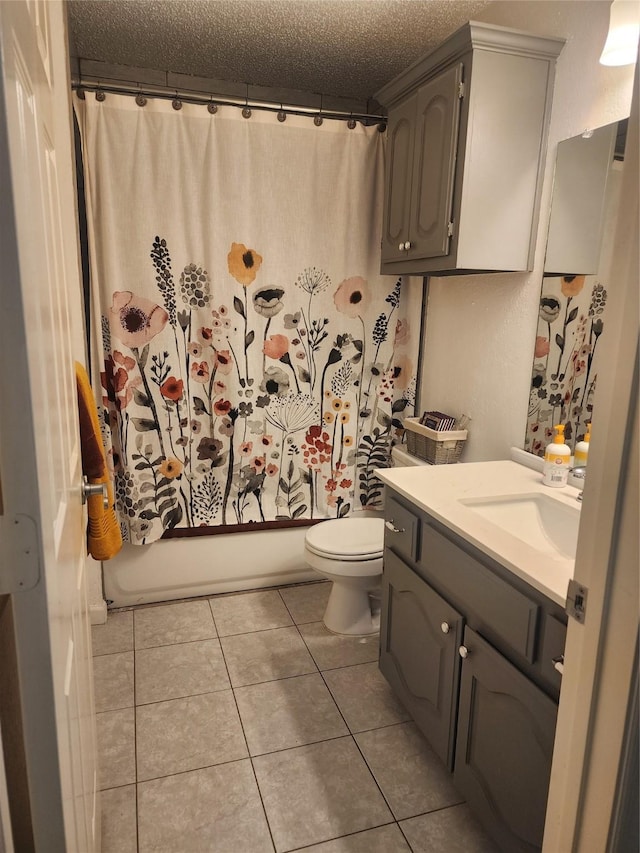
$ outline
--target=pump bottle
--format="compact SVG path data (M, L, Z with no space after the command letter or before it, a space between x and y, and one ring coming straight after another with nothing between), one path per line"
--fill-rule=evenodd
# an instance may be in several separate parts
M559 424L554 427L556 431L553 442L546 446L543 471L543 483L548 486L558 488L566 486L567 484L570 465L571 453L569 446L564 443L564 425Z
M591 423L588 423L586 429L586 434L583 441L578 442L575 447L574 458L574 467L586 467L588 458L590 437Z

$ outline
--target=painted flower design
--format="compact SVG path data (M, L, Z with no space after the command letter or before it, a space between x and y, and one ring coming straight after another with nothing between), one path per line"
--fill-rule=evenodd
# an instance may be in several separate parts
M237 282L245 287L252 284L262 263L262 256L258 254L255 250L247 248L244 244L233 242L227 257L229 273L234 277Z
M198 459L203 460L207 459L214 460L218 460L221 456L223 445L220 440L209 437L203 437L200 441L197 448L197 453Z
M163 460L159 467L159 470L162 475L168 479L174 479L179 476L180 476L183 470L183 463L174 457L170 457Z
M160 387L160 391L163 397L173 401L177 401L181 399L183 394L183 381L172 376L170 376Z
M240 443L239 450L240 455L247 456L251 455L252 450L253 446L253 442L249 441Z
M267 340L264 341L263 350L264 354L270 358L277 360L281 359L288 352L289 346L289 339L283 335L278 334L270 336Z
M408 319L398 319L396 322L394 344L399 346L406 345L410 339L410 329Z
M215 366L216 370L225 375L229 374L233 368L233 362L231 354L229 350L215 350Z
M226 400L219 400L214 403L213 407L213 411L215 415L219 416L228 415L232 407L230 401Z
M585 279L585 275L579 275L573 276L562 276L561 291L564 296L569 297L573 297L578 295L584 287Z
M369 298L368 286L366 281L361 277L356 276L344 280L339 286L334 294L334 302L337 309L342 313L352 318L361 316L368 304Z
M546 337L538 336L537 335L535 343L534 356L537 358L543 357L548 355L550 351L550 346L549 341Z
M190 366L190 375L193 380L202 384L209 382L210 371L209 364L205 361L199 362L193 361Z
M285 292L283 288L273 287L271 288L263 288L257 291L253 296L253 302L254 308L258 314L270 319L279 313L284 306L282 299Z
M270 395L284 395L288 393L290 383L286 372L279 367L275 366L270 366L265 369L264 374L263 381L260 385L260 389Z
M552 323L558 316L560 312L560 301L554 296L544 295L541 297L540 304L539 315L542 320L547 323Z
M169 318L168 314L162 307L148 299L136 295L131 291L117 291L113 293L112 305L110 310L111 318L110 327L113 335L129 348L138 348L145 345L163 330Z

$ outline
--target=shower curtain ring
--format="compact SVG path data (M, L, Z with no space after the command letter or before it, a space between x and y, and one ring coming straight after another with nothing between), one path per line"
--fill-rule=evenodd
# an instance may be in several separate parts
M319 112L314 118L314 125L318 127L323 124L322 109L322 105L323 97L321 93L320 98L320 107Z
M174 110L181 110L183 105L182 101L178 96L178 92L176 89L175 93L175 97L172 101L172 106Z
M213 97L211 94L210 101L207 106L207 109L209 113L213 115L217 113L218 109L218 105L213 102Z
M106 94L104 93L100 87L100 81L98 81L98 84L97 89L95 93L95 97L98 102L104 102L106 98Z
M138 93L135 99L136 104L140 107L145 107L147 103L147 99L142 93L139 85Z
M347 122L347 127L351 130L355 129L357 123L355 119L354 120L353 115L351 112L349 120Z
M285 122L287 117L287 115L283 108L282 102L280 105L280 109L277 114L277 118L279 122Z
M246 95L245 106L242 111L242 115L245 119L249 119L251 117L252 113L251 109L248 104L249 85L246 83Z

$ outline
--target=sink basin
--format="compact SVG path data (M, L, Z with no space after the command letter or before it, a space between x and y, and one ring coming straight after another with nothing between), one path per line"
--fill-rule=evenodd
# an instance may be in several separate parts
M539 551L549 555L569 557L575 560L580 514L579 507L572 507L547 495L539 494L523 494L495 497L481 497L461 500L460 502L495 525Z

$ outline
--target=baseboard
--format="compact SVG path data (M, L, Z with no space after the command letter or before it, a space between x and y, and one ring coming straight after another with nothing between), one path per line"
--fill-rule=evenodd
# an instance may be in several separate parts
M90 623L93 625L98 625L105 624L107 620L107 608L106 603L103 599L99 604L93 604L89 605L89 609Z

